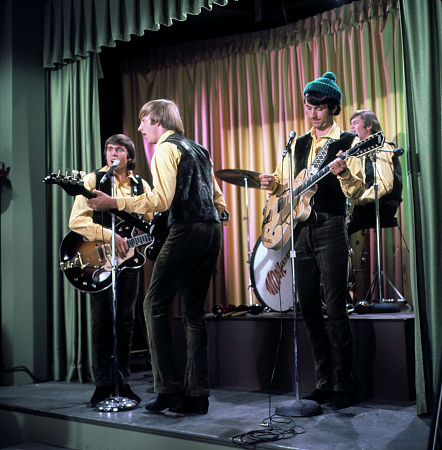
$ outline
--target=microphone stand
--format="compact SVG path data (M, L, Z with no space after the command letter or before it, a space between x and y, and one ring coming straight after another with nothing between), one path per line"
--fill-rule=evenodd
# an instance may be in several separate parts
M355 305L355 311L361 311L365 312L366 308L370 312L399 312L400 308L398 305L393 303L393 300L388 300L383 298L383 290L382 277L384 277L386 281L398 296L398 301L405 302L405 299L388 277L382 270L381 265L381 252L380 235L381 231L380 220L379 194L378 189L378 185L377 166L376 162L377 158L376 151L369 156L372 164L373 176L373 185L375 196L375 233L376 239L375 252L376 268L375 275L367 293L368 294L372 289L375 283L377 284L377 305L372 306L368 305L367 301L359 302L359 304ZM398 154L399 157L404 151L400 148L393 150L382 149L378 151Z
M97 403L96 409L101 412L117 412L129 410L136 408L138 406L138 402L128 398L119 396L119 375L118 352L118 339L116 323L117 323L117 294L116 290L117 284L117 262L115 240L115 227L116 223L115 218L115 214L111 214L112 234L111 240L112 254L111 268L112 266L112 283L111 287L112 291L112 308L113 330L113 361L114 389L115 395ZM114 197L114 174L112 170L109 174L111 178L111 196Z
M298 346L297 302L296 287L295 262L296 254L294 248L294 219L293 195L294 191L293 186L293 166L291 150L291 144L295 135L292 130L290 137L283 154L283 158L289 153L289 184L290 206L290 227L291 231L290 236L290 257L292 276L292 294L293 314L294 362L295 390L295 401L290 401L275 409L275 414L297 417L308 417L322 414L322 408L318 403L312 400L300 399L299 392Z
M244 218L246 222L247 232L247 264L249 265L248 276L248 286L249 306L251 307L253 304L253 291L252 293L253 288L251 280L251 275L250 266L251 258L250 239L249 216L248 193L248 176L246 173L243 178L244 182L245 192L245 197L246 215Z

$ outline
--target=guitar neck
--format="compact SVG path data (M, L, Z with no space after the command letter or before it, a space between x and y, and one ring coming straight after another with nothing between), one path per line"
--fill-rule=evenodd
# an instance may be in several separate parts
M137 247L143 245L153 242L153 237L149 234L145 234L141 235L135 236L134 237L127 239L127 241L126 242L129 248Z
M115 215L126 221L135 227L143 231L149 232L149 224L137 218L131 214L125 211L116 209L111 209L106 212L108 212ZM81 195L89 199L97 197L94 192L90 191L83 186L81 190Z

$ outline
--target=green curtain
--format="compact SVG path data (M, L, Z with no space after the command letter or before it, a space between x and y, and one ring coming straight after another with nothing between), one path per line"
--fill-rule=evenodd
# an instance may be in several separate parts
M101 166L101 148L98 91L98 80L101 76L98 53L103 46L115 47L115 40L129 41L132 35L142 35L145 30L158 30L161 25L171 26L173 20L185 20L188 14L199 14L203 8L211 10L213 5L226 5L229 0L169 0L165 6L164 0L45 0L44 66L47 70L46 83L47 113L47 172L70 169L89 171ZM52 369L55 380L85 380L92 376L91 342L88 297L74 290L63 277L58 269L58 248L63 237L68 230L68 220L73 200L57 187L53 187L48 196L48 211L51 218L48 234L49 258L49 305L51 321L52 351Z
M47 72L47 102L49 114L48 141L48 172L57 172L60 168L62 175L73 169L89 172L101 166L101 157L99 125L98 79L100 75L100 67L98 55L88 57L64 66L59 70ZM68 220L74 199L57 186L53 186L50 192L51 242L52 251L50 269L52 269L52 297L53 368L55 380L72 379L86 380L91 374L90 333L87 319L90 313L88 297L75 290L63 277L62 273L58 268L58 250L63 237L68 231Z
M137 152L144 147L138 131L138 109L149 99L166 97L175 100L180 108L187 134L212 150L215 169L242 169L270 173L275 168L291 129L301 135L310 127L303 110L302 91L306 83L329 70L335 72L343 92L343 110L336 120L343 129L348 129L350 115L357 109L372 109L377 113L388 139L394 139L398 145L405 146L404 79L400 19L397 1L383 2L364 0L315 16L304 21L271 30L205 41L198 45L186 44L139 52L136 59L127 59L123 77L123 114L127 134L137 139ZM245 207L245 193L243 188L227 183L221 183L231 215L231 222L224 230L224 252L218 276L224 275L225 291L214 291L213 303L247 304L249 279L247 227L243 217L249 216L250 246L251 251L261 234L262 211L267 197L261 190L249 189L249 211ZM409 286L409 257L407 249L408 229L407 216L408 201L404 201L398 216L405 241L397 228L384 231L384 269L399 291L412 301ZM405 184L404 199L409 195ZM145 156L139 152L137 161ZM374 264L366 270L372 273ZM371 229L371 242L375 235ZM151 149L146 147L148 157Z
M147 30L158 30L161 25L171 26L174 20L182 21L186 20L188 14L200 14L203 8L211 10L214 5L226 5L229 0L170 0L166 2L162 0L47 0L45 12L44 63L44 68L54 68L78 59L87 57L90 53L99 53L102 47L115 47L117 41L129 41L132 35L141 36Z
M442 35L442 3L438 0L429 0L425 2L417 2L413 0L402 0L402 23L404 39L404 57L407 76L407 114L409 165L409 181L411 194L413 235L412 248L412 268L414 297L417 301L416 316L416 375L417 409L419 414L429 412L432 407L433 397L440 368L442 345L442 304L440 300L442 289L442 248L441 235L438 229L442 219L442 212L439 206L442 193L442 183L440 175L442 164L442 132L441 119L442 77L440 69L442 61L441 55Z

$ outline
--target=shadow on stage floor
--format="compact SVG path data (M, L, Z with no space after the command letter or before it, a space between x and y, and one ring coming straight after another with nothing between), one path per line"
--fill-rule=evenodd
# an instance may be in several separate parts
M239 448L239 443L231 439L236 436L255 430L263 431L269 428L261 425L275 411L275 407L295 401L295 395L291 393L281 394L222 388L214 388L211 393L208 415L169 416L159 413L148 413L144 408L144 403L153 398L151 372L140 371L132 374L131 387L143 399L139 408L130 411L111 413L102 413L86 406L95 387L91 384L52 382L5 387L0 387L0 447L45 449L46 445L74 449L138 449L142 448L184 450ZM367 401L339 411L324 408L322 414L312 417L292 418L292 424L297 434L289 438L260 444L255 448L270 449L302 449L306 450L363 449L419 450L425 449L429 433L429 422L416 416L415 404L380 404Z

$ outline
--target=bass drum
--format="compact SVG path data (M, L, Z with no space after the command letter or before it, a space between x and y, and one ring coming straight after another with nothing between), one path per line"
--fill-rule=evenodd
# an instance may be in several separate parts
M293 310L292 279L292 273L290 259L290 241L282 249L274 250L266 248L262 243L261 238L259 238L254 247L250 263L250 277L255 294L258 299L263 305L273 311L282 312Z

